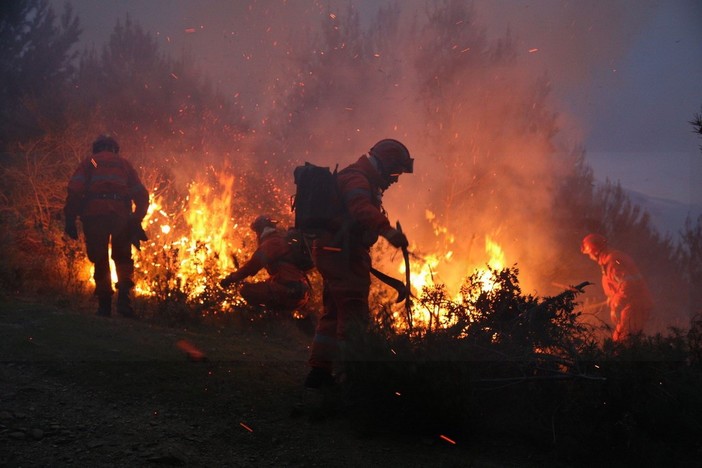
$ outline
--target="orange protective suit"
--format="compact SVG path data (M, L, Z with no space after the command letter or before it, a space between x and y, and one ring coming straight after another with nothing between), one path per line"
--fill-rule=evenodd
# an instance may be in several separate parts
M88 258L94 265L95 294L101 298L109 298L113 295L108 250L111 245L118 281L117 287L127 293L133 286L133 276L134 264L131 255L131 223L141 223L148 210L149 196L137 173L129 161L112 151L104 150L91 155L83 160L72 175L67 188L68 193L64 210L65 216L69 223L80 217L84 233Z
M347 208L348 214L344 219L338 219L334 224L347 227L334 233L324 233L314 243L312 252L315 264L323 279L323 296L324 314L320 317L312 345L309 363L312 368L319 368L331 373L334 363L339 357L339 352L349 349L349 341L366 327L369 319L368 297L370 286L370 271L371 267L370 248L377 240L379 235L392 228L381 206L383 179L365 154L355 162L338 173L337 180L341 196Z
M646 282L633 260L625 253L615 250L606 249L599 253L597 261L601 268L602 274L602 285L608 300L611 321L615 327L612 338L615 342L622 339L629 335L644 331L653 307L653 300Z
M259 246L248 261L237 270L226 277L222 282L223 286L240 281L259 272L264 267L270 275L265 281L248 283L244 283L239 291L241 295L250 305L260 305L271 309L294 310L304 306L309 299L310 293L309 283L306 274L293 263L289 259L291 248L284 233L272 227L268 227L263 230L259 238Z

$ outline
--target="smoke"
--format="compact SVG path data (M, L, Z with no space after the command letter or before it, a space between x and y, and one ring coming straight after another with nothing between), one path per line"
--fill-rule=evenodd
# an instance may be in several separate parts
M453 285L489 260L485 245L488 236L503 248L507 265L518 264L525 289L543 292L552 284L551 267L565 251L577 246L557 246L552 208L557 185L573 164L568 156L587 130L566 109L588 99L591 83L608 75L653 10L654 2L598 2L485 0L481 1L340 1L291 2L283 0L257 0L246 3L220 0L203 2L167 2L162 5L171 23L135 15L145 28L156 32L164 51L196 64L224 96L235 101L252 130L231 156L234 167L257 167L272 174L282 191L292 193L292 166L307 161L340 168L356 160L381 138L397 138L406 144L415 158L415 174L402 176L386 193L384 203L391 221L400 220L418 255L436 254L443 258L436 271L436 280Z
M552 209L556 186L573 162L563 155L581 139L582 127L562 110L564 95L586 100L588 85L596 75L616 66L616 62L650 12L651 5L640 3L634 16L628 2L461 2L359 2L357 6L342 1L302 2L271 1L186 3L180 32L163 39L165 47L198 63L224 95L237 101L254 132L244 142L240 154L247 166L263 160L282 188L292 194L291 166L307 161L340 168L356 160L381 138L397 138L406 144L416 159L415 174L402 176L400 182L387 191L384 204L392 221L400 220L417 253L442 256L435 279L453 285L490 260L484 246L488 236L503 248L507 265L518 264L524 287L542 291L552 284L551 267L563 253L555 245Z

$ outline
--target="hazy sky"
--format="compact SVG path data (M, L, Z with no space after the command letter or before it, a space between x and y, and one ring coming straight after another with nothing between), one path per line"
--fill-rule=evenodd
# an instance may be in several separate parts
M560 137L583 142L597 179L619 180L624 187L655 197L702 206L702 154L699 147L702 139L693 133L689 121L702 110L702 0L628 0L624 1L520 0L477 0L474 6L490 37L502 36L509 28L526 58L549 74L553 84L553 90L566 124ZM227 35L226 18L250 6L273 8L284 2L292 13L289 22L299 21L320 5L347 5L348 1L254 1L242 2L218 0L70 0L81 20L84 44L100 47L111 32L116 22L128 13L173 53L198 53L205 68L213 70L215 83L226 83L226 67L230 59L218 43L237 41L246 49L246 29L238 30L236 37ZM383 0L351 1L364 16L372 15ZM421 6L423 1L405 0L399 3L404 9ZM66 0L50 0L59 11Z
M563 102L562 112L569 114L575 128L566 134L582 139L587 149L588 159L598 178L622 181L622 185L650 196L702 205L702 153L699 148L702 139L693 133L689 121L702 109L702 2L698 0L628 1L572 1L538 0L532 1L490 0L486 9L506 20L526 47L540 48L537 56L553 77L554 92ZM495 11L494 4L499 4L505 10Z

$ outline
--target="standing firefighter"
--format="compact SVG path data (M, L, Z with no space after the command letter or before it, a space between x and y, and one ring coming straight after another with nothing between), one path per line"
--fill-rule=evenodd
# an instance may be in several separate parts
M653 304L652 297L645 280L633 260L626 254L620 251L608 248L606 237L596 234L589 234L582 240L581 251L599 264L602 272L602 284L610 310L610 319L615 328L612 337L613 341L619 341L630 335L642 332L649 320Z
M371 148L368 155L363 155L354 163L338 172L336 179L339 195L345 210L322 231L314 242L312 252L315 264L323 279L323 313L319 320L311 348L309 363L311 369L305 381L305 388L316 388L333 385L333 361L343 361L353 356L359 339L367 327L370 316L368 300L370 285L371 259L369 249L381 235L397 248L406 248L409 242L404 234L391 226L381 204L384 191L397 181L401 173L413 173L413 161L408 150L401 142L391 139L383 139Z
M257 235L258 247L249 260L239 269L221 280L220 284L224 289L255 274L265 267L271 277L262 282L244 283L240 290L241 296L251 305L260 305L267 308L293 311L304 306L309 299L310 293L309 283L304 270L297 264L293 249L285 233L276 229L276 222L266 215L261 215L251 224L251 228Z
M133 278L134 263L131 254L131 245L139 246L139 241L147 239L140 224L147 212L149 201L148 193L131 164L119 154L119 143L105 134L95 140L92 146L92 155L83 160L73 174L68 184L68 193L64 211L66 220L65 233L74 240L78 238L76 219L80 217L84 234L88 258L94 265L95 294L98 298L99 304L97 315L110 317L113 293L108 250L111 245L112 257L116 266L118 295L117 312L126 317L134 316L130 295L134 285Z

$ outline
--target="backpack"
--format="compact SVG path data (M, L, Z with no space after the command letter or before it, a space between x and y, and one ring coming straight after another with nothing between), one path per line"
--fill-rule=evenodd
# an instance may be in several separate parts
M285 260L293 264L302 271L306 272L314 268L314 265L308 243L302 231L295 228L289 228L286 233L285 237L287 242L290 247L290 252L285 256Z
M305 164L294 169L294 181L296 185L296 192L292 200L292 210L295 214L294 221L294 228L311 235L322 230L329 230L333 228L332 221L340 215L344 210L337 184L337 168L332 172L329 167L324 167L305 162Z

